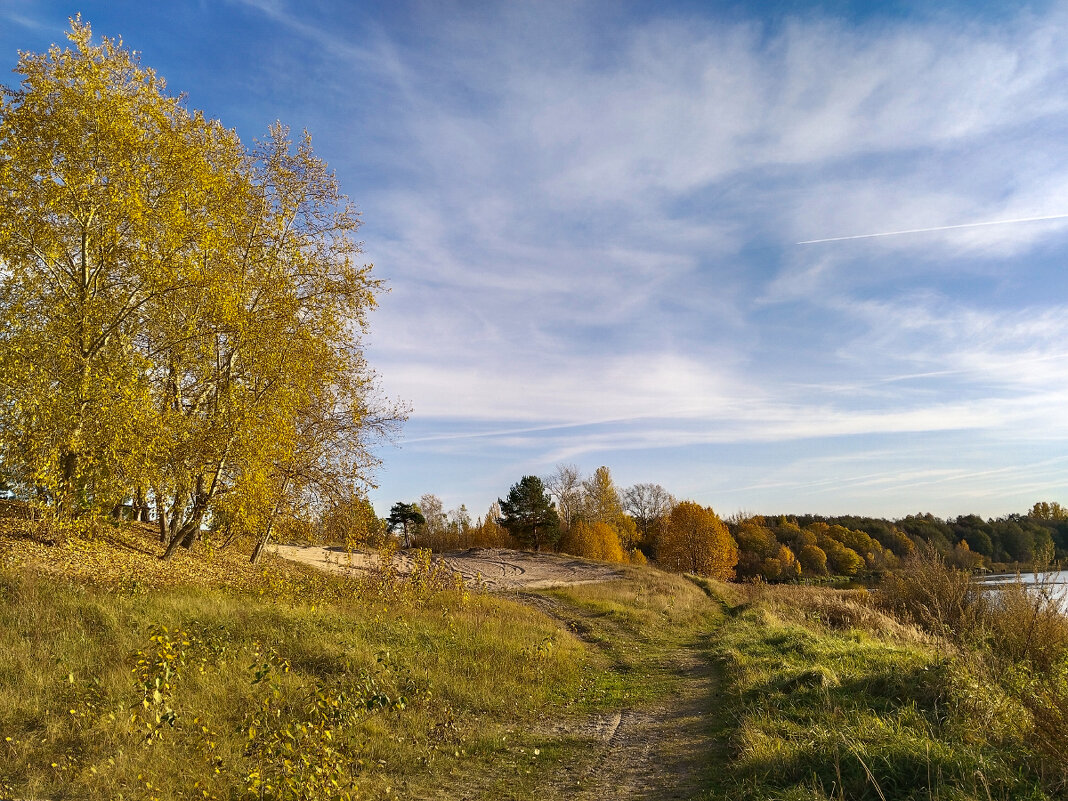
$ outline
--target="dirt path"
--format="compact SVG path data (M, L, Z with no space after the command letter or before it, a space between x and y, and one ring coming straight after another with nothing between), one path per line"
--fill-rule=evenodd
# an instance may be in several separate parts
M703 780L716 749L708 717L709 708L715 703L716 682L710 667L697 659L689 660L684 657L678 666L685 674L679 694L666 703L642 708L624 709L614 714L595 716L577 727L579 731L568 731L564 726L560 734L587 736L592 739L590 758L580 766L570 766L558 772L543 788L543 797L595 801L610 799L641 799L645 801L662 801L702 797Z
M565 765L548 775L538 789L538 798L584 801L630 800L661 801L706 798L707 777L711 764L726 764L725 748L716 731L719 722L714 711L720 708L718 672L706 656L695 647L675 650L666 668L679 678L678 690L668 701L552 724L546 732L559 737L573 737L590 741L588 756L578 764ZM523 593L518 598L557 618L582 638L582 625L576 626L572 607L564 610L555 599Z
M717 733L720 690L716 668L698 644L673 650L662 668L677 678L677 691L666 701L583 717L547 722L542 734L551 739L567 739L582 744L580 758L549 768L538 781L534 798L546 801L638 801L664 801L708 797L701 791L708 786L709 766L726 764L725 749ZM624 578L622 572L606 565L555 554L539 554L501 549L474 549L437 556L471 583L480 581L491 591L504 592L556 619L594 648L603 647L589 636L588 612L531 590ZM377 555L372 552L353 552L315 546L281 546L275 546L278 555L333 572L368 570L377 567ZM485 798L476 779L469 782L457 798ZM396 558L396 569L403 571L411 564L411 558L402 552Z

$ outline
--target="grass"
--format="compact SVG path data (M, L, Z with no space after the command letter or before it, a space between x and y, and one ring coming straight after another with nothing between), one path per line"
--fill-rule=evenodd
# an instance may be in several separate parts
M711 636L724 616L721 605L711 602L705 593L681 576L641 567L624 568L625 580L555 589L545 593L562 603L561 617L589 643L595 647L592 657L602 669L596 677L600 685L594 692L599 700L595 705L617 707L652 702L673 695L679 680L670 657L681 649L691 649L711 658Z
M975 660L937 637L884 615L865 603L864 594L797 588L732 589L732 613L717 642L728 680L728 707L737 724L732 738L734 777L721 796L760 799L876 799L880 801L1039 799L1059 797L1059 783L1045 775L1028 739L1030 717L1018 698L977 668Z
M460 759L483 740L502 737L503 727L484 729L486 719L522 725L566 695L582 667L582 653L573 642L561 642L549 652L538 652L538 645L557 635L554 625L514 605L485 598L472 598L460 614L444 606L378 608L369 614L332 605L278 604L211 590L186 590L123 596L28 574L2 577L0 729L7 740L2 780L25 796L50 798L195 797L200 789L218 797L229 797L241 788L253 766L242 753L253 738L247 731L251 717L273 694L269 683L255 678L265 669L281 700L276 704L297 728L305 721L299 706L309 693L357 694L371 688L386 698L379 709L361 709L360 782L376 787L398 775L415 784L427 780L435 761Z
M515 732L514 749L498 765L485 765L466 798L519 799L572 798L576 789L566 777L588 775L598 781L596 755L603 742L586 732L583 723L606 713L627 709L655 707L675 698L689 685L686 668L693 661L700 673L712 671L712 633L723 618L722 606L684 577L645 567L623 567L624 579L548 590L538 593L534 601L549 612L583 647L585 663L575 685L532 728ZM721 720L712 714L708 718L708 743L715 742ZM709 772L717 769L714 758L704 761ZM674 778L665 774L661 779L666 788Z
M55 798L343 798L332 782L359 797L433 796L440 775L463 774L509 750L509 737L576 696L587 660L584 648L553 621L521 605L452 587L375 586L321 575L272 560L252 570L225 553L213 556L214 572L197 565L191 574L179 562L161 587L149 578L133 580L141 553L101 541L49 546L8 538L0 548L0 774L0 796ZM85 552L110 566L87 581L79 569L66 576L56 565L84 563ZM284 795L287 780L302 786L296 794Z
M541 798L556 791L547 785L560 768L589 760L589 739L548 725L662 700L678 690L681 680L669 658L681 648L710 649L709 637L723 609L689 581L651 569L629 568L627 580L552 591L517 601L475 593L430 569L410 578L387 573L356 582L269 558L253 567L240 551L181 553L167 566L157 560L151 531L135 526L106 527L90 536L31 529L25 522L0 535L0 796L59 799L414 798L474 797Z
M161 564L151 531L132 525L78 532L48 530L26 521L0 521L0 797L55 799L270 799L421 798L554 799L571 797L570 776L593 776L602 744L582 727L584 722L623 709L668 709L682 695L705 707L706 717L695 736L706 752L695 762L701 799L989 801L1064 798L1063 750L1068 711L1068 626L1047 608L1010 589L993 605L936 565L912 566L882 593L807 587L732 585L630 565L623 579L504 598L473 592L426 563L407 578L386 570L355 581L272 559L253 567L240 551L200 549Z

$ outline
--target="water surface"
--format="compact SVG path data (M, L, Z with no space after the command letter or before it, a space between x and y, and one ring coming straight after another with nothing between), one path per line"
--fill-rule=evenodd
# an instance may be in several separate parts
M1068 570L1061 571L1031 572L1016 574L997 574L986 577L979 583L987 585L995 585L1015 582L1018 578L1025 585L1045 588L1051 596L1058 599L1062 609L1068 614Z

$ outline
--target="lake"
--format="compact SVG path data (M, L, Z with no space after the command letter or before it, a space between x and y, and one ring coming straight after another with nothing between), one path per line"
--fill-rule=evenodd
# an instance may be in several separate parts
M1068 614L1068 570L1043 572L1038 574L1029 572L1020 574L1019 578L1024 585L1036 585L1041 584L1048 587L1052 595L1060 599L1060 604L1063 610ZM979 583L986 585L995 585L1015 582L1018 577L1014 574L1000 574L986 577Z

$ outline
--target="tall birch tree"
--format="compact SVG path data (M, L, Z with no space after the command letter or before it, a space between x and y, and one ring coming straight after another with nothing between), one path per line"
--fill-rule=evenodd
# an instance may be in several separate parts
M404 417L404 409L380 399L360 342L380 284L359 261L358 215L305 133L295 143L282 125L274 125L265 140L247 149L233 132L165 93L165 83L116 40L93 41L90 27L76 18L68 35L71 47L20 55L20 87L0 89L0 457L7 479L63 516L99 513L126 497L153 497L166 557L192 541L214 514L257 536L259 553L279 515L320 507L369 485L374 443Z

